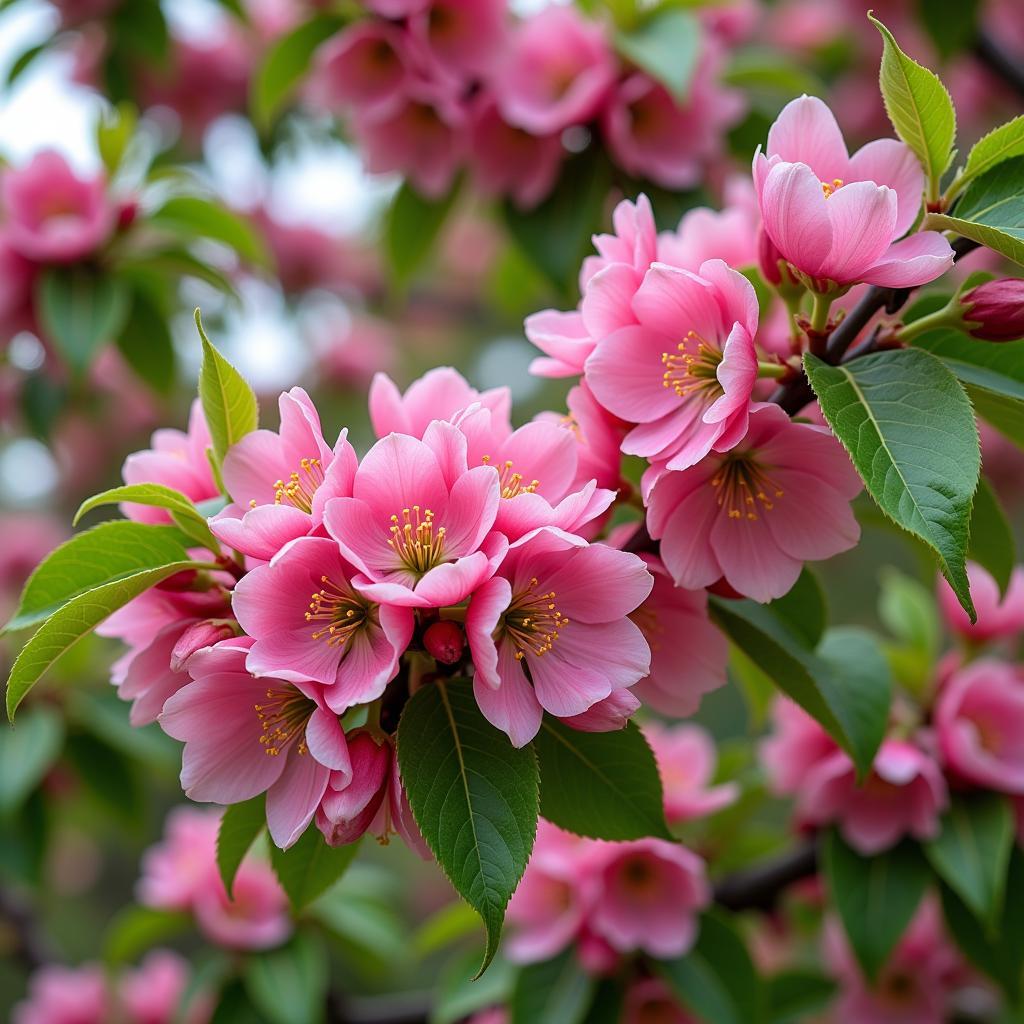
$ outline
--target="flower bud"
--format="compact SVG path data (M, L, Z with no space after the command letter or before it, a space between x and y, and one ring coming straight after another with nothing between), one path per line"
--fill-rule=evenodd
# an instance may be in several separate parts
M609 696L601 700L582 713L562 720L567 725L580 731L589 732L601 732L614 731L624 728L632 715L640 706L640 702L629 689L624 688L612 692Z
M461 626L456 622L445 620L434 622L425 632L423 639L426 650L438 661L447 665L456 664L462 657L465 646L465 635Z
M966 329L971 336L979 339L998 342L1018 340L1024 337L1024 278L1004 278L981 283L961 296Z
M169 666L172 672L183 671L188 660L196 651L208 647L235 635L235 630L230 622L222 619L205 619L188 626L181 635L171 651Z
M369 732L360 729L348 738L348 749L352 772L331 771L327 789L316 812L316 824L330 846L338 846L352 843L364 834L374 819L387 793L391 772L392 750L386 739L380 742Z

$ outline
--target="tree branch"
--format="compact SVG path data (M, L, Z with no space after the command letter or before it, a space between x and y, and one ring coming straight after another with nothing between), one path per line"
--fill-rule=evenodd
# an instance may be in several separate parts
M732 911L753 910L771 910L777 902L783 890L793 883L815 875L818 867L817 840L813 838L777 857L724 877L713 886L714 902Z

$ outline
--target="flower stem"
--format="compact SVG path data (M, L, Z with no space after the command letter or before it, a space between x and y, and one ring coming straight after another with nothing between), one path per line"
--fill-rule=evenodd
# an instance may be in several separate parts
M930 330L947 326L959 325L962 321L958 315L957 300L953 299L950 303L935 311L898 327L896 331L897 338L904 343L909 342Z
M833 300L830 296L814 292L813 303L810 325L812 331L820 335L824 335L827 329L830 308Z
M778 379L784 377L789 373L789 369L783 364L774 362L758 361L758 378L771 378Z

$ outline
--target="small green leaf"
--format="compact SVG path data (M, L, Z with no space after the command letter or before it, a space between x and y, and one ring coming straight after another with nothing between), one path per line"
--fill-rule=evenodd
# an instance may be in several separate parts
M254 1005L270 1024L319 1024L323 1021L329 977L329 967L326 950L320 940L312 934L298 932L288 944L276 950L252 953L246 959L244 973L246 990Z
M879 618L888 631L899 642L885 645L886 656L899 683L915 693L923 692L933 679L934 666L940 650L941 630L933 590L890 567L885 567L880 575Z
M539 807L537 758L530 747L517 749L481 715L468 681L439 682L421 687L406 704L399 722L397 751L402 777L413 814L430 850L459 894L479 912L488 934L481 973L492 960L497 948L507 904L525 870L535 838Z
M263 793L251 799L227 807L221 819L217 835L216 857L218 868L227 893L232 897L234 879L241 864L257 837L266 827L265 798Z
M430 1024L456 1024L463 1021L477 1011L508 1002L514 985L516 971L510 963L500 957L495 959L489 971L483 977L478 976L479 952L470 951L452 962L443 970L429 1018Z
M940 361L918 348L872 354L840 366L830 366L808 352L803 362L825 418L844 447L874 500L889 518L930 546L938 556L940 568L972 620L976 619L965 568L972 501L980 469L978 434L971 405L958 381Z
M16 727L0 730L0 819L6 816L16 809L41 780L59 755L64 734L62 717L47 706L31 707L22 715Z
M580 1024L584 1020L593 995L596 980L584 971L580 965L574 949L570 946L552 959L523 966L518 973L509 1008L510 1024Z
M478 932L481 925L480 918L470 906L459 899L446 905L426 919L415 933L414 944L417 956L425 957Z
M672 839L664 818L662 786L653 753L639 729L631 722L623 729L610 732L593 733L576 730L546 715L534 744L540 766L541 786L540 814L560 827L579 835L608 840L630 840L651 836Z
M696 16L688 11L666 6L654 13L633 30L615 32L615 46L620 54L666 88L678 103L685 105L701 51L701 26Z
M191 929L193 925L191 914L186 912L161 910L140 906L129 906L116 915L107 928L104 943L104 959L108 965L115 966L135 961L143 953L156 945L165 943L169 939Z
M178 233L190 240L196 237L207 238L224 244L235 250L239 256L251 263L263 266L270 262L266 244L258 232L248 221L216 202L196 196L177 196L171 198L147 218L150 225Z
M254 392L238 371L219 352L211 343L203 329L198 308L194 317L202 341L203 355L199 379L199 395L219 465L229 448L258 427L258 403Z
M769 603L768 608L792 628L802 639L808 649L813 650L818 644L824 634L827 623L827 609L825 595L818 579L810 569L805 567L792 588L786 595Z
M834 830L827 837L824 846L824 867L831 901L838 911L855 957L869 980L874 981L914 915L927 887L930 877L927 862L916 845L906 840L890 850L869 858L853 851Z
M956 130L955 112L948 91L936 75L911 59L902 51L888 28L869 14L869 18L875 25L883 37L883 52L880 69L880 86L886 111L898 135L920 160L930 185L930 195L937 196L939 180L951 160Z
M108 175L115 174L135 133L138 118L136 109L132 104L122 102L112 109L101 114L97 122L96 133L97 147Z
M979 793L968 796L954 795L949 809L941 818L941 831L937 838L924 844L925 851L935 870L988 928L995 928L1001 912L1009 859L1014 838L1014 815L1006 799L1001 795L990 793Z
M460 180L456 179L444 195L437 198L429 198L422 195L406 181L396 192L386 216L384 244L389 264L399 285L407 282L424 262L438 237L452 207L460 187Z
M970 151L963 173L962 182L981 176L1002 162L1011 158L1024 155L1024 113L993 130L979 140Z
M184 248L176 246L167 247L131 254L125 254L120 269L123 274L147 274L175 280L182 278L193 278L204 282L237 302L239 298L235 285L221 270L198 258Z
M358 842L338 847L329 846L318 829L311 825L287 851L271 844L271 864L294 909L300 910L322 894L342 876L353 860L358 850Z
M767 1019L773 1024L799 1024L823 1012L829 1005L837 989L836 982L825 975L808 970L794 969L779 973L766 980L766 999L768 1007Z
M175 352L167 318L143 288L136 288L132 294L130 311L119 334L115 340L120 352L134 372L158 394L168 394L173 390L175 383Z
M968 550L968 557L982 566L994 577L1001 595L1005 595L1016 561L1016 546L1012 529L995 493L984 477L980 477L975 495L972 514L970 542Z
M9 90L42 54L46 53L55 42L56 36L51 37L22 51L11 64L6 76L6 85Z

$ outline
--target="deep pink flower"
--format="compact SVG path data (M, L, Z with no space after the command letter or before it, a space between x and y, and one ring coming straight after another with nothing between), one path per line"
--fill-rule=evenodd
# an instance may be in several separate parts
M499 52L505 39L508 10L506 0L431 0L429 6L412 16L409 22L410 32L425 49L437 73L457 80L462 76L479 74L488 71Z
M34 281L38 268L15 249L4 234L0 233L0 337L3 346L21 330L29 327L33 324L32 299Z
M118 985L121 1006L125 1015L125 1024L175 1024L179 1020L184 1024L206 1024L212 1014L212 1001L207 993L193 993L185 1017L179 1017L182 1001L188 991L192 971L189 963L178 954L169 950L157 949L148 953L138 968L124 970Z
M649 671L650 653L641 631L626 617L647 597L653 582L639 557L599 544L590 545L563 532L544 529L513 546L496 576L473 593L466 618L466 628L475 667L474 692L484 716L521 748L539 729L543 710L563 719L581 714L614 691L632 686Z
M382 843L387 843L392 832L398 835L408 847L424 861L431 862L434 858L421 833L413 815L401 777L397 756L393 757L390 780L388 786L387 797L381 806L376 820L369 827Z
M798 793L797 816L802 823L819 826L836 821L845 840L863 856L872 856L894 845L907 834L921 840L933 839L939 831L939 816L948 804L946 784L934 759L912 743L894 739L884 741L876 755L870 775L862 785L857 784L853 762L843 751L836 751L815 765L801 781Z
M1015 794L1024 794L1024 673L1016 666L991 659L981 659L953 672L942 685L935 708L934 717L941 752L946 767L961 778L988 789Z
M190 799L231 805L267 791L266 807L269 832L277 845L285 849L299 837L310 822L325 791L331 771L351 772L344 734L336 715L326 708L320 685L310 683L295 684L279 679L256 679L244 666L253 641L248 637L226 641L192 656L187 667L194 680L168 700L158 721L169 735L185 742L180 783Z
M595 398L584 381L570 389L567 398L568 415L560 420L572 433L577 443L578 471L577 483L593 479L600 487L616 490L621 486L621 442L629 426L608 412Z
M621 419L638 424L623 441L623 451L665 461L668 469L684 469L697 463L710 451L729 451L746 434L751 396L758 371L754 341L758 317L757 298L749 281L720 260L713 260L702 265L698 274L657 263L651 267L629 304L637 322L602 337L585 364L586 381L600 403ZM592 288L608 270L590 282Z
M246 659L247 670L257 677L268 676L300 683L309 679L324 685L323 694L328 707L340 714L353 705L374 701L398 671L399 658L408 645L414 626L411 609L377 605L351 586L354 570L342 559L336 543L328 538L304 537L288 543L268 564L254 568L237 584L232 606L245 632L255 640Z
M842 448L826 428L794 422L775 404L752 406L749 431L741 443L724 455L711 454L694 468L657 475L648 497L648 528L653 538L661 539L661 558L677 584L690 590L708 586L722 578L737 591L762 603L785 594L797 579L805 561L828 558L857 544L860 529L848 504L861 488L860 480Z
M347 560L367 578L354 580L355 585L369 600L409 607L439 607L459 603L491 576L507 549L507 539L492 530L501 497L497 471L482 464L466 471L465 437L454 425L437 423L435 446L406 435L392 434L377 442L364 458L355 475L351 498L335 498L326 505L325 524Z
M829 759L839 748L835 741L818 722L794 702L779 696L772 705L772 733L760 743L759 754L772 790L777 794L789 796L797 793L806 779L819 764Z
M769 132L766 152L754 155L753 172L765 229L783 257L822 290L861 282L892 287L913 287L934 280L952 266L953 254L948 242L939 232L921 231L897 242L911 227L921 207L924 181L920 164L906 145L893 139L875 140L849 156L840 130L829 108L818 98L805 96L786 105Z
M1003 278L984 282L972 288L960 297L968 334L979 339L999 342L1012 341L1024 337L1024 278Z
M198 651L236 635L236 630L232 621L224 619L215 619L207 618L190 624L184 629L171 650L169 661L169 667L172 672L180 672L184 670L189 658Z
M333 772L316 815L316 824L328 844L334 846L350 844L362 836L373 822L387 794L392 772L392 747L386 739L380 741L367 731L361 729L347 737L352 773Z
M937 595L942 615L950 629L971 641L982 642L1004 637L1012 639L1024 629L1024 567L1014 567L1006 593L1001 597L998 585L986 569L974 562L968 562L967 567L971 594L977 613L977 621L973 625L946 581L940 577L937 582Z
M735 782L715 786L711 785L715 770L717 757L713 740L705 730L694 724L682 724L671 727L648 723L644 728L644 733L656 757L662 782L666 819L672 824L712 814L734 802L739 797L739 787Z
M77 968L49 965L34 972L30 979L27 998L12 1008L12 1024L106 1024L113 1009L108 993L103 968L99 965L87 964Z
M514 34L492 83L502 113L508 121L538 135L557 133L568 126L588 121L597 113L614 80L615 61L601 25L584 17L570 6L552 5L522 23Z
M411 16L426 7L430 0L366 0L366 7L385 18L392 19L399 19Z

